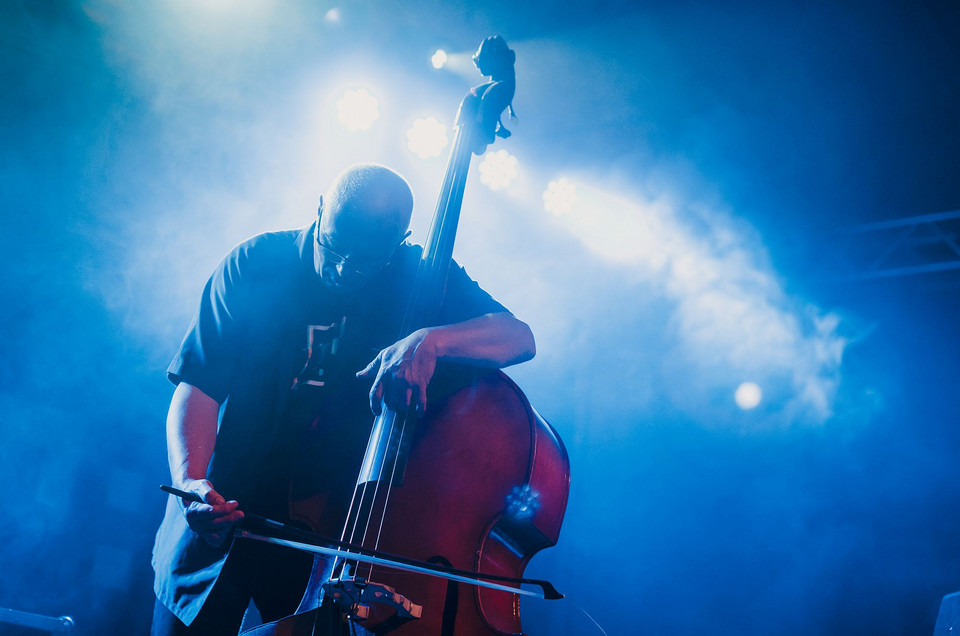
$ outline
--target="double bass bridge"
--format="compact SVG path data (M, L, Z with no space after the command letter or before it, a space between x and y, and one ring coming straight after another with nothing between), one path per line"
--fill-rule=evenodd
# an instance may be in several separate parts
M344 579L334 578L323 585L325 596L339 605L343 616L350 620L361 624L371 620L375 615L379 624L389 623L394 627L412 620L419 619L422 614L422 607L408 599L389 586L362 579Z

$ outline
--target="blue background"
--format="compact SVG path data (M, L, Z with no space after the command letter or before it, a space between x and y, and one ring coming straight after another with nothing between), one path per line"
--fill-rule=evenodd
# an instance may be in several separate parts
M500 145L520 159L515 188L492 193L471 175L456 255L469 272L535 329L540 355L510 373L566 441L574 475L561 543L534 558L526 573L550 579L612 634L931 634L942 595L960 589L960 490L956 273L861 279L900 235L846 231L866 223L960 208L960 9L956 3L856 2L355 2L339 6L309 2L13 2L0 5L0 173L2 197L0 304L0 607L75 618L80 634L145 633L152 607L150 546L165 500L156 485L167 481L163 425L171 388L163 376L210 271L225 250L252 233L306 224L315 213L316 197L341 168L358 159L387 162L408 176L418 196L413 238L422 238L443 170L443 158L421 160L407 152L403 132L414 117L433 115L449 124L461 94L480 77L429 67L435 47L468 56L483 36L500 32L519 54L516 135ZM531 634L599 634L571 603L524 603L524 628ZM381 118L368 133L347 133L337 126L334 103L341 90L359 85L379 95ZM571 178L593 213L564 218L542 210L541 190L559 175ZM736 408L732 391L746 379L760 383L765 400L751 412ZM679 276L686 253L696 275ZM667 267L650 259L662 247Z

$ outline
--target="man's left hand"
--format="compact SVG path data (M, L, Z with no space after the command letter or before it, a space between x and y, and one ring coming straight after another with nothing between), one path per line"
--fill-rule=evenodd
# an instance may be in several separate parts
M430 331L426 329L419 329L405 338L382 350L376 356L357 376L365 378L375 377L369 396L372 413L379 415L383 405L392 410L403 413L413 407L418 416L422 416L427 407L427 387L435 371L437 359L437 350L429 337Z

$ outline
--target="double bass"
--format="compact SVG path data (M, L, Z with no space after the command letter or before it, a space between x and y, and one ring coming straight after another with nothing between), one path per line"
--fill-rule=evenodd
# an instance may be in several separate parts
M528 560L539 551L556 544L567 503L570 476L568 455L556 431L535 411L517 385L500 371L440 364L430 387L430 407L421 418L384 408L374 421L339 541L278 527L288 538L272 537L241 529L240 536L319 552L300 607L294 615L247 631L246 636L371 633L396 635L479 636L521 634L520 601L524 583L539 586L542 599L562 597L546 582L521 578ZM460 104L456 120L456 133L440 194L399 338L434 323L453 249L471 156L481 155L496 138L510 136L499 120L511 103L515 89L514 54L501 37L485 38L473 60L489 81L471 89ZM336 555L331 579L329 555Z

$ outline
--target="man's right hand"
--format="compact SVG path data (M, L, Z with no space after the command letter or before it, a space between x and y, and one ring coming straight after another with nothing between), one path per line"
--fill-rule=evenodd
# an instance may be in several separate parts
M221 546L230 535L234 525L244 517L244 513L238 509L238 501L228 501L216 491L208 480L190 480L178 486L182 490L197 494L206 503L184 502L184 514L190 528L207 542L214 546Z

